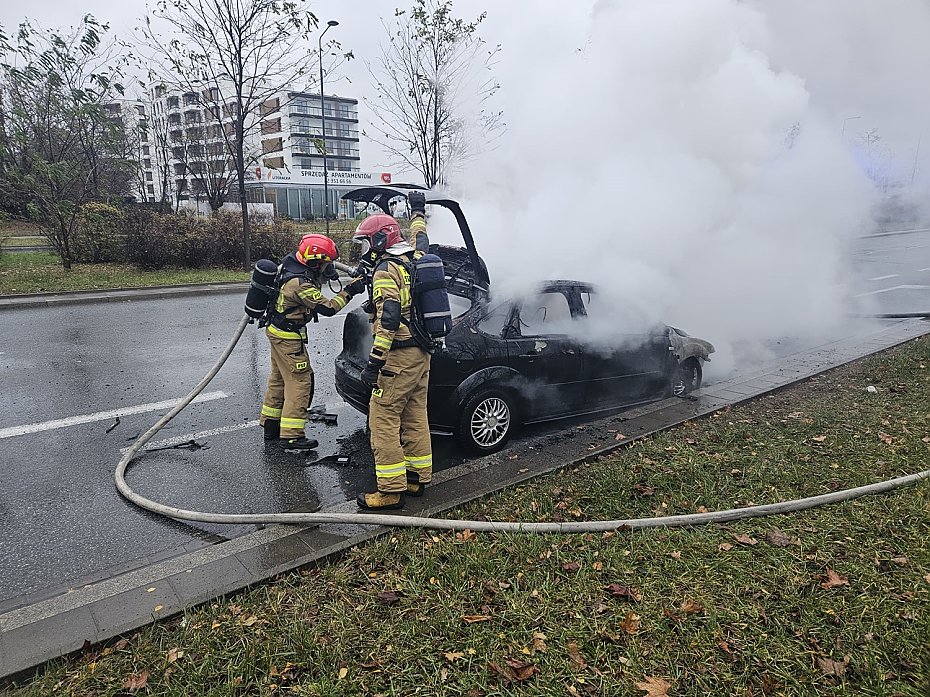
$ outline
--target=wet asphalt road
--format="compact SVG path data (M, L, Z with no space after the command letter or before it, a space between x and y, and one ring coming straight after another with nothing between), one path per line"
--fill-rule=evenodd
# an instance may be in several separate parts
M164 408L133 415L13 436L0 439L0 577L0 608L68 586L245 532L252 528L181 524L141 511L123 501L115 491L112 474L121 452L168 409ZM240 317L243 298L235 294L6 311L0 314L0 372L0 430L179 398L198 382L228 341ZM169 448L144 454L129 472L128 480L138 491L162 502L193 509L228 512L284 511L345 501L374 481L363 416L344 404L333 389L333 360L341 343L342 317L338 316L311 326L311 359L318 379L315 403L338 415L338 426L313 424L307 429L321 444L309 457L263 443L259 428L247 425L256 419L269 365L267 341L259 330L250 326L230 360L206 391L217 397L213 401L192 405L156 436L155 446L194 439L192 448ZM910 235L859 240L852 254L859 284L855 293L874 300L876 312L907 312L930 309L930 232ZM435 437L434 445L438 470L464 460L451 439ZM787 340L774 349L780 356L805 348ZM349 466L332 463L334 455L351 455ZM562 427L565 423L536 428L533 433Z

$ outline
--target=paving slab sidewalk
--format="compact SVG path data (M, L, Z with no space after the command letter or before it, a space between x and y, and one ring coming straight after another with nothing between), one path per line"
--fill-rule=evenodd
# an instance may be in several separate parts
M196 550L142 568L84 585L59 596L0 613L0 678L32 667L45 661L183 611L188 607L260 582L286 571L335 558L347 549L389 531L378 526L326 525L315 527L271 526L240 538ZM636 439L790 385L849 362L930 333L929 321L912 319L886 322L872 334L832 342L772 363L763 369L703 388L691 399L670 399L589 422L584 430L575 428L519 441L501 453L480 458L438 473L426 498L408 500L405 515L433 516L475 498L561 468L592 461ZM356 512L355 502L346 502L325 512ZM618 441L609 428L617 423L626 437Z

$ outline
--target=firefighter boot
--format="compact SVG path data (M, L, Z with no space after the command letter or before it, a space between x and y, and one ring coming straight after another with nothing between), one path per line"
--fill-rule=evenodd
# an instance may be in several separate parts
M263 431L263 436L265 441L272 441L280 438L280 420L274 419L266 419L262 425Z
M296 450L307 451L315 449L318 445L318 441L314 439L309 439L305 437L293 437L289 438L281 438L280 441L286 450Z
M361 510L366 511L395 510L402 508L404 503L403 498L403 492L383 492L378 491L371 493L360 493L357 497L357 504Z
M420 497L424 495L425 491L426 483L419 480L419 475L415 472L408 471L406 474L406 494L415 497Z

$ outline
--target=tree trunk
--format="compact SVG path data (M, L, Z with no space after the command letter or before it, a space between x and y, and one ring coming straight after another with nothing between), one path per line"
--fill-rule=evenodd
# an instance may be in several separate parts
M250 225L245 183L244 148L244 121L240 109L239 114L235 122L236 134L236 149L235 156L238 184L238 188L242 220L243 236L244 267L246 271L251 271L250 238Z

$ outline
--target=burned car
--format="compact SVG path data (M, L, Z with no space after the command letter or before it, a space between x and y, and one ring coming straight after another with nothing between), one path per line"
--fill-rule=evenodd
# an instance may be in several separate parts
M428 399L429 420L432 432L456 436L464 447L474 452L489 453L502 449L519 425L596 413L688 393L701 387L703 363L714 350L713 345L662 324L616 338L612 345L582 341L584 324L592 319L598 307L596 288L584 282L556 280L543 283L534 294L519 298L493 298L487 269L476 250L471 232L458 203L426 191L427 204L446 208L454 214L467 247L431 245L430 251L443 258L454 326L432 358ZM342 351L336 360L336 389L354 408L367 413L370 392L360 379L373 343L368 315L359 308L345 316ZM395 187L370 187L347 193L346 198L376 204L388 213L390 202L406 192Z

